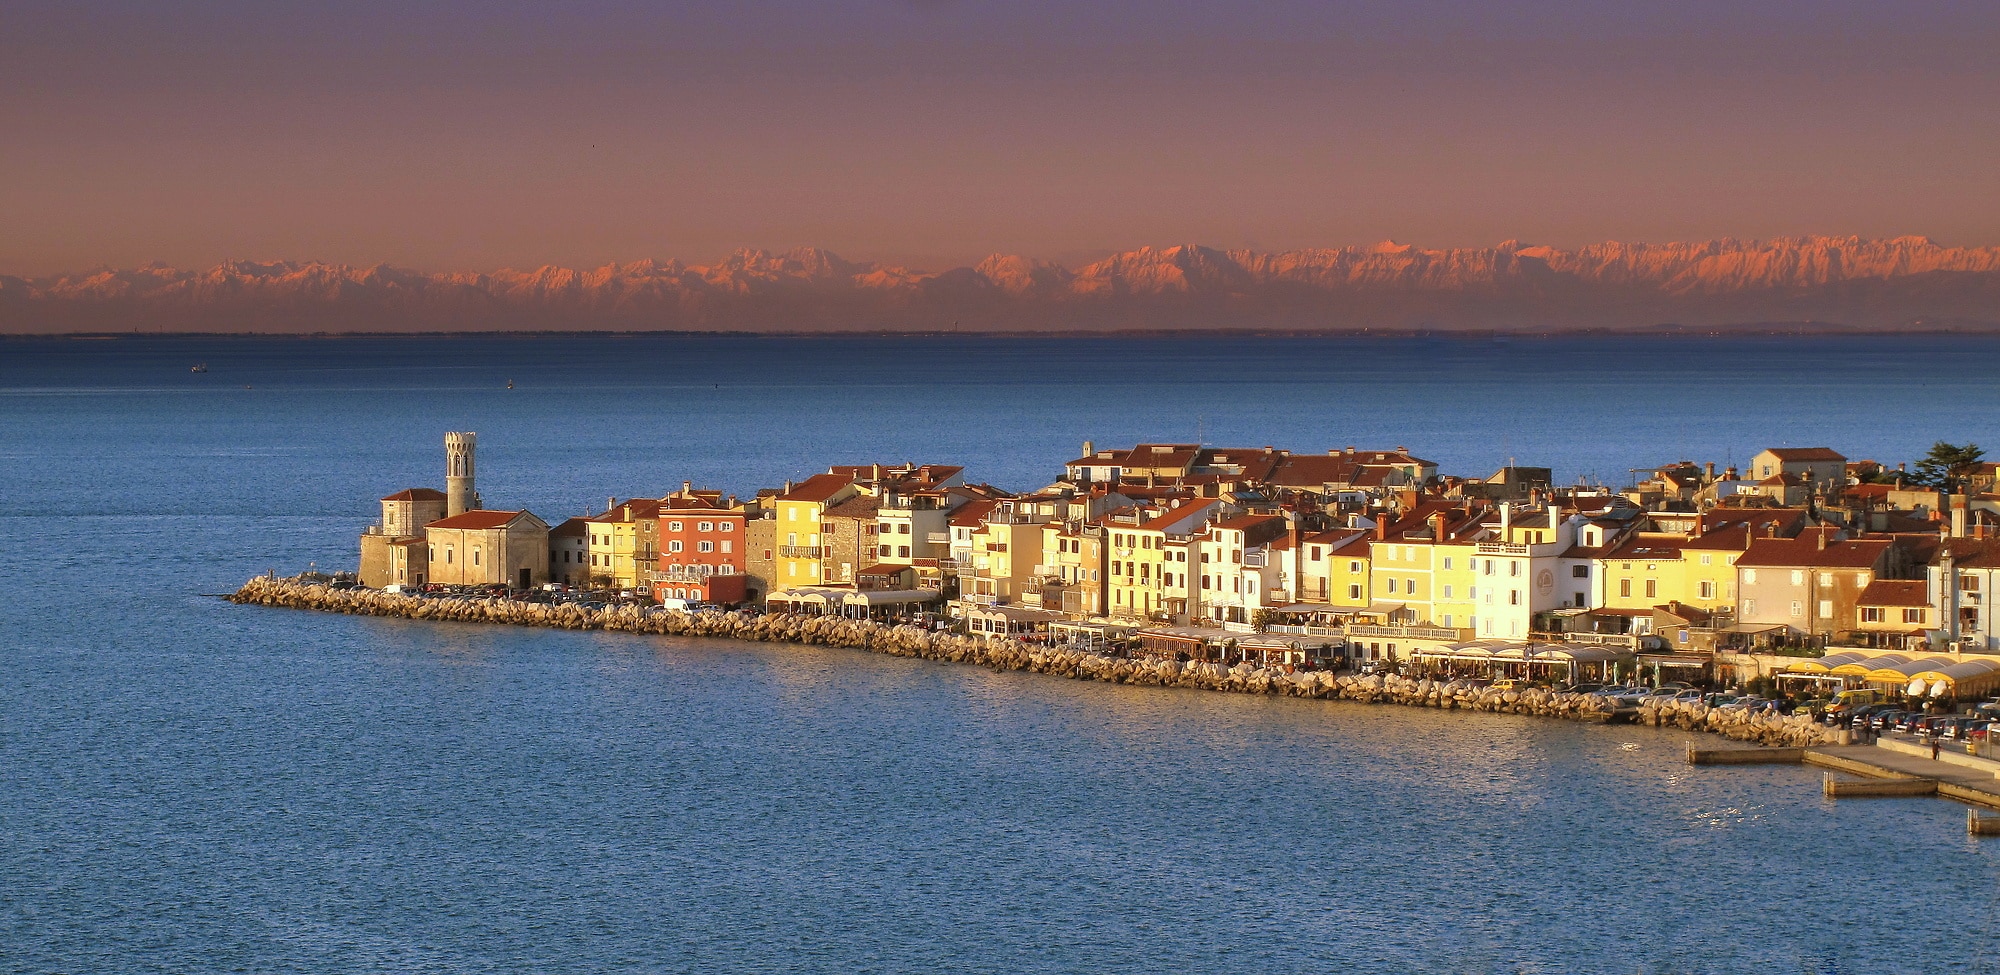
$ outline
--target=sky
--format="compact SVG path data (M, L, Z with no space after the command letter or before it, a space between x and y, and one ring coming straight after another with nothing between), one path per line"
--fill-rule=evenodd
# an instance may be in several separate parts
M0 43L0 273L33 274L160 261L188 268L236 258L388 263L435 271L659 259L710 261L740 247L822 246L846 256L936 269L1006 252L1072 262L1152 243L1281 249L1397 240L1429 246L1488 246L1510 238L1551 245L1807 234L1927 235L1949 244L2000 244L2000 5L1989 2L1521 2L1278 0L1266 3L902 0L681 4L612 0L566 2L28 2L9 3Z

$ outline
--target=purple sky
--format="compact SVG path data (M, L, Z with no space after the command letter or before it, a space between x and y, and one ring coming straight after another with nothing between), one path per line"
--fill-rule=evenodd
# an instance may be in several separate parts
M658 258L709 260L737 247L825 246L846 255L940 267L1000 251L1071 260L1143 244L1200 243L1273 249L1398 239L1430 245L1489 245L1510 237L1552 244L1812 233L1927 234L1952 244L2000 244L2000 4L1982 3L1402 3L928 2L636 3L84 3L10 5L0 46L0 273L32 273L159 260L190 267L235 257L383 261L434 270Z

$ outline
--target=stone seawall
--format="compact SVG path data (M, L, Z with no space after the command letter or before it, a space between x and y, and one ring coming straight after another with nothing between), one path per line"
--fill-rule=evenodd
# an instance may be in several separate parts
M981 641L960 635L845 618L708 612L643 612L632 606L592 610L577 606L472 598L428 599L360 589L336 589L292 579L258 577L229 597L233 603L420 620L502 624L825 646L1113 683L1504 713L1596 722L1624 719L1651 726L1710 732L1736 740L1781 747L1805 747L1833 742L1833 733L1802 714L1791 717L1717 709L1681 702L1621 711L1599 698L1540 689L1501 690L1458 681L1259 668L1243 663L1230 668L1214 663L1126 659L1077 650L1041 647L1010 640Z

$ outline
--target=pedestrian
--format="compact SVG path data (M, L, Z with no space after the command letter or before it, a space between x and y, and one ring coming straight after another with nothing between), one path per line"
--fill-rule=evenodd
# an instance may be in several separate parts
M1931 739L1930 747L1932 760L1938 760L1940 752L1940 739L1934 734Z

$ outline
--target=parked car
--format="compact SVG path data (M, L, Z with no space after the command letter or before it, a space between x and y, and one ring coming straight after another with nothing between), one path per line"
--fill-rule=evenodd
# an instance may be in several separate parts
M1592 683L1570 685L1561 689L1564 693L1579 694L1593 694L1602 690L1605 685Z

